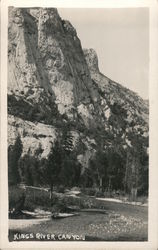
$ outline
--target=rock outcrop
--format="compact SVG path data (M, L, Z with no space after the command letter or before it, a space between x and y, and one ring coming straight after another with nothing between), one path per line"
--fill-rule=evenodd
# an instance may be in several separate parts
M17 135L20 134L23 145L23 154L27 154L29 148L33 155L38 146L42 147L43 151L41 157L47 157L49 153L50 147L64 126L69 124L75 143L74 147L78 154L78 159L82 164L84 168L88 167L89 161L94 154L98 145L102 144L104 148L111 146L118 139L117 143L119 147L125 148L132 145L131 138L131 134L139 135L143 138L148 138L148 104L135 93L106 77L99 71L97 53L92 49L88 49L82 50L81 44L76 31L69 21L62 20L56 9L38 8L26 9L21 9L12 7L9 9L8 46L8 122L8 140L9 144L13 144ZM84 146L81 151L81 142Z

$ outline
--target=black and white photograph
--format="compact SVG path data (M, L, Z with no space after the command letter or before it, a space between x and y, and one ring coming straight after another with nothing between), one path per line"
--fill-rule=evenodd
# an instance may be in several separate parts
M35 6L19 7L8 5L7 36L7 151L8 239L9 243L34 241L39 242L60 242L65 241L86 242L149 242L149 192L150 160L149 109L150 105L149 92L149 60L150 12L148 7L134 8L74 8Z

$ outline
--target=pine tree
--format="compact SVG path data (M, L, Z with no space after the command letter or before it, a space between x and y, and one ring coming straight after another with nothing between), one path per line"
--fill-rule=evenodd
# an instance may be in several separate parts
M45 168L43 173L44 177L45 180L43 181L47 184L49 184L50 188L50 199L52 195L53 187L58 184L59 184L59 175L62 165L63 158L62 157L62 148L59 140L56 140L55 144L53 146L52 144L51 150L49 154L48 158L46 162Z
M62 152L62 158L63 160L61 165L60 178L60 182L65 186L71 187L75 185L75 186L79 184L79 182L81 171L81 166L79 162L77 160L77 153L74 148L73 141L73 136L71 130L70 132L70 127L68 124L67 127L64 128L62 134L61 142Z
M134 133L133 132L130 136L131 145L133 146L127 148L126 168L125 177L125 191L131 194L132 199L136 201L137 195L139 190L143 190L140 192L147 192L148 190L148 162L147 147L148 143L147 142L145 143L143 138L139 135L134 135Z
M93 183L98 186L101 191L103 191L103 180L104 178L104 182L107 175L108 162L105 152L100 149L99 149L96 153L94 158L90 161L90 168L93 174L92 173L93 179Z
M15 144L12 146L8 147L8 175L9 185L15 185L19 183L20 182L19 165L19 160L21 156L22 152L22 148L23 148L20 136L18 135L16 139Z
M21 177L23 182L28 185L36 185L40 184L41 180L40 165L40 161L38 159L36 153L35 155L31 155L30 151L29 153L28 151L27 155L24 156L20 159L19 164L21 173Z

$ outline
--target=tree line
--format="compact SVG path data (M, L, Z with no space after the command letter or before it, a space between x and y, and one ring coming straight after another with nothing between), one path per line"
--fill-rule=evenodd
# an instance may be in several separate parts
M97 148L94 157L89 162L89 167L82 171L82 167L77 158L77 150L74 150L73 142L73 138L69 129L65 129L52 146L48 157L44 159L39 157L43 150L41 146L35 151L34 155L29 151L26 155L22 155L23 148L20 136L18 135L14 145L8 147L8 174L9 186L16 185L21 182L22 182L28 185L41 186L49 186L52 193L54 187L60 186L69 187L77 186L84 187L95 187L103 192L107 189L109 193L113 190L122 190L126 193L131 193L131 190L135 190L136 193L143 195L148 193L148 156L141 137L133 136L132 147L128 147L124 150L120 149L114 144L110 147L105 148L102 145Z

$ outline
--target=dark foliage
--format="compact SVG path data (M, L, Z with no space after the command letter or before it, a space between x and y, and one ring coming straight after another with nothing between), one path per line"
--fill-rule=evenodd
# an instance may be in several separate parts
M17 212L21 211L24 207L25 200L26 196L24 190L23 190L16 186L11 186L9 189L9 211L12 212Z
M19 183L20 182L19 165L19 161L22 151L22 144L19 134L16 140L14 145L10 145L8 148L8 177L9 185L15 185Z

